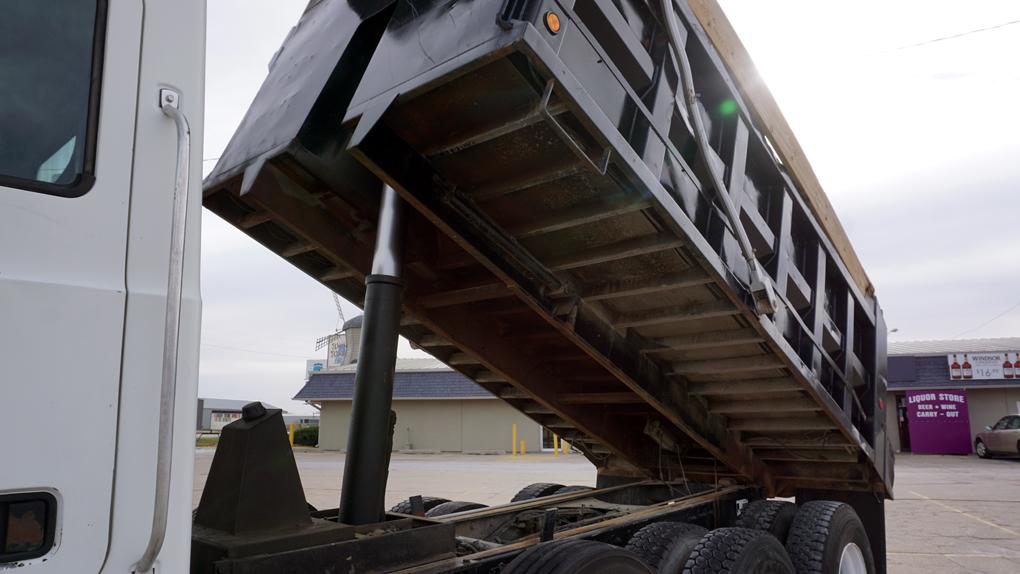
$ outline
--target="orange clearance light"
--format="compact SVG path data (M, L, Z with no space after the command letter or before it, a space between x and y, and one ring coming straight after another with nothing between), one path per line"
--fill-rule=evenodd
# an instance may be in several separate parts
M545 24L550 33L554 34L558 33L561 27L560 17L554 12L550 11L546 13L544 18Z
M879 399L879 409L882 410L884 409L884 401L883 399Z

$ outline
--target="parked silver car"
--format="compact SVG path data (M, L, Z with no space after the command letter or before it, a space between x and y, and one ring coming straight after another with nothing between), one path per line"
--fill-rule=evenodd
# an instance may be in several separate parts
M982 458L987 458L996 454L1002 454L1015 455L1020 454L1020 415L1008 415L999 420L995 425L985 427L985 431L978 434L975 440L975 452Z

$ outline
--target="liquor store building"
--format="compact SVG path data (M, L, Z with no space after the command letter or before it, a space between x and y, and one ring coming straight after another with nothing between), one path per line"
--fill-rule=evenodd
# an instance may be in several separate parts
M1020 337L1010 338L934 341L890 342L888 393L885 401L888 435L895 451L925 454L970 454L976 434L1006 415L1020 413L1020 366L1014 366L1020 359Z

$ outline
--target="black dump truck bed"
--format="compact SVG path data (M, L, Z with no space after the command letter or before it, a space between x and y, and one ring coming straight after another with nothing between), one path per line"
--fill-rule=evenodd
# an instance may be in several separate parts
M679 65L669 51L659 4L627 0L497 0L410 2L313 0L273 61L268 78L205 186L204 205L332 290L361 305L371 265L382 182L391 185L409 205L402 335L563 438L593 461L602 477L670 479L759 486L770 495L789 495L802 488L861 490L891 495L892 466L884 432L885 326L877 300L858 286L787 166L781 161L701 23L684 0L676 4L711 153L700 158L690 116L679 95ZM758 315L750 291L751 273L705 165L719 170L758 260L771 280L779 302L773 315Z

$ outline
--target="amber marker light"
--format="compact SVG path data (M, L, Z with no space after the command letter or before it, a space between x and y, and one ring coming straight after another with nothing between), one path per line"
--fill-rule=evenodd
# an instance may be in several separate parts
M546 13L544 18L545 24L550 33L554 34L558 33L561 27L560 17L554 12L550 11Z

